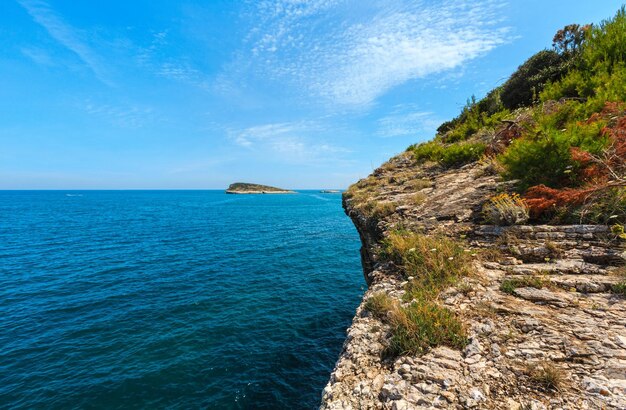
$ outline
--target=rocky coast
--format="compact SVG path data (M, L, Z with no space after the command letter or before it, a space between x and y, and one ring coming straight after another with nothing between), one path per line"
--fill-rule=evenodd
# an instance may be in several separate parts
M350 188L343 201L345 211L355 224L362 242L361 258L368 289L348 331L342 351L323 393L321 409L496 409L626 409L626 299L614 291L625 265L625 243L606 225L544 225L524 223L508 226L486 225L482 214L483 204L496 193L506 191L512 182L505 182L489 163L477 162L454 169L446 169L434 163L420 164L408 152L395 157ZM381 242L398 228L424 233L428 236L444 236L459 241L473 258L471 273L443 290L437 297L438 303L455 314L463 324L467 337L463 348L432 346L422 354L404 354L390 358L384 354L391 337L391 326L366 308L368 298L382 293L402 304L408 280L397 265L381 257Z

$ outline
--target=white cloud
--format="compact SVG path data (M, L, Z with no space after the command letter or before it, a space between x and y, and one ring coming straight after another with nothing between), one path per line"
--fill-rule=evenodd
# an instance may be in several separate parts
M98 54L94 52L85 39L86 35L65 22L45 1L39 0L17 0L32 17L36 23L40 24L49 34L53 38L62 45L78 56L83 63L89 67L89 68L99 80L108 85L113 85L109 79L101 59Z
M248 51L244 52L242 68L277 81L285 81L309 94L321 96L345 106L366 106L391 89L410 80L423 78L459 67L468 61L480 56L506 41L507 30L497 17L503 3L499 0L416 1L398 0L385 2L346 0L268 0L262 2L250 12L256 23L247 36Z
M40 48L32 47L23 47L21 50L22 54L26 56L36 63L40 65L47 66L53 66L55 65L54 61L50 55L46 50Z
M133 105L130 106L126 105L121 106L119 105L97 104L91 101L86 101L82 107L83 110L89 114L102 118L117 126L124 128L129 128L133 129L140 128L150 122L154 121L155 117L152 108Z
M299 121L297 122L274 123L259 125L241 129L229 129L228 134L231 140L240 147L261 152L269 152L278 157L287 161L318 162L331 159L349 151L342 147L320 140L319 135L326 129L316 122L308 121Z
M421 111L411 105L398 107L391 113L377 120L377 124L376 135L383 138L408 136L417 137L432 137L442 121L432 112Z

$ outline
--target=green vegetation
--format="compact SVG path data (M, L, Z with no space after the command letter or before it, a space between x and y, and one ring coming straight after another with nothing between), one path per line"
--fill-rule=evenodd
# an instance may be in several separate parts
M539 276L525 276L521 277L508 279L503 280L500 287L500 291L513 295L516 288L529 287L540 289L546 286L546 280Z
M612 273L615 275L621 278L621 280L617 283L613 285L611 289L613 293L626 297L626 267L621 267Z
M372 296L366 301L365 308L392 328L389 343L384 352L386 357L396 357L402 355L410 355L423 354L429 349L440 345L444 345L459 349L465 346L467 342L464 326L452 311L433 302L419 303L415 302L403 307L398 300L394 300L384 293L380 293Z
M626 85L626 10L623 6L613 18L593 26L568 25L556 33L553 40L553 50L543 50L532 56L518 68L503 85L493 90L480 100L472 97L457 117L441 125L434 140L408 148L418 162L432 161L450 169L478 160L486 154L498 162L496 168L505 179L518 181L515 190L521 195L533 220L572 223L626 223Z
M619 295L626 297L626 280L624 280L612 286L612 292Z
M238 182L232 184L228 187L227 192L232 192L236 193L243 192L243 193L252 191L257 192L292 192L292 191L265 185L246 183L242 183Z
M431 347L442 345L458 348L463 347L467 341L465 329L461 321L453 312L439 304L437 300L441 291L453 284L461 277L469 274L471 257L460 244L448 238L423 235L407 231L400 230L391 232L383 242L380 256L382 260L393 262L400 267L403 274L409 280L405 289L404 301L408 305L402 305L400 301L393 300L384 294L377 294L369 298L365 306L374 315L391 326L391 339L385 353L392 356L407 354L421 354Z
M547 83L560 79L567 72L568 64L568 57L551 50L542 50L531 57L517 69L517 70L502 87L500 98L504 107L511 110L532 104Z
M470 143L444 144L437 141L434 141L418 145L410 148L413 152L415 159L420 162L428 160L437 162L446 167L453 167L463 165L480 159L485 151L486 147L485 143Z

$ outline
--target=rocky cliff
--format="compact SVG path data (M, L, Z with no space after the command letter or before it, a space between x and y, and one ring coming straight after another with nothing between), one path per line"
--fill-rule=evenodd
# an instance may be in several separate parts
M502 181L489 162L478 162L455 169L445 169L433 163L418 165L408 152L392 159L367 178L354 185L344 199L344 209L357 227L362 243L361 257L368 289L348 331L343 350L323 394L321 409L399 409L434 408L541 409L626 409L626 298L614 290L623 280L625 243L605 225L529 225L497 226L485 224L481 211L484 202L497 193L507 191L510 183ZM471 272L438 294L437 302L457 315L464 327L467 336L463 349L435 344L420 354L384 355L392 332L388 322L373 314L365 307L368 298L382 293L402 303L410 280L395 263L381 257L381 241L398 228L435 236L442 235L459 242L472 257Z

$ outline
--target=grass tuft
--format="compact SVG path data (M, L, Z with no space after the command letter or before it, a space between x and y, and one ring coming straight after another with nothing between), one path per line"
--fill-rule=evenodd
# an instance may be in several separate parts
M558 391L560 386L562 385L565 379L561 370L550 362L543 362L538 364L530 365L527 370L530 380L540 389L546 391Z
M514 295L515 289L525 287L530 287L534 288L539 289L546 287L546 280L541 277L537 276L530 276L532 275L511 279L506 279L501 282L500 290L508 294Z
M369 298L365 306L374 316L389 324L392 330L390 339L384 356L391 357L408 354L421 354L434 346L445 345L454 348L461 348L467 344L466 330L463 324L454 312L438 303L438 297L442 290L454 284L460 277L468 275L470 271L471 257L459 243L448 238L423 235L403 230L392 231L383 242L380 256L382 260L391 261L399 267L406 278L412 277L405 287L404 301L411 302L406 306L384 294L376 294Z
M466 345L467 338L464 326L452 311L432 301L419 303L415 302L403 307L398 300L394 300L384 293L380 293L372 296L366 301L365 308L378 318L391 326L391 337L383 355L387 357L396 357L402 355L413 355L422 354L432 347L443 345L459 349Z

